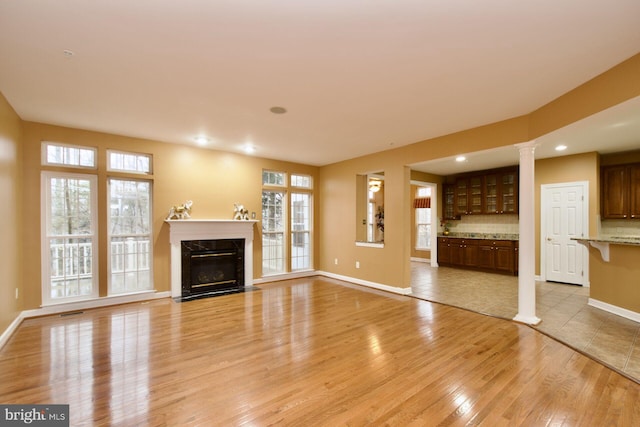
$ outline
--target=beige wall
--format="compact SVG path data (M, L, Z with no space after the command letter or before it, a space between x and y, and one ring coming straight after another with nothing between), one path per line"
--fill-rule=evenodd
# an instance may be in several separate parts
M640 247L615 244L610 244L610 262L604 262L598 249L590 247L589 252L591 286L590 291L590 297L596 300L617 306L640 314Z
M409 245L411 229L410 204L410 191L408 165L419 162L534 140L538 137L595 113L640 95L640 58L639 54L530 114L383 152L326 166L320 169L321 187L320 229L322 233L320 253L320 269L330 272L395 287L406 288L410 286L410 250ZM354 179L356 174L384 170L386 179L385 244L383 249L355 247L354 224L350 219L355 208ZM591 198L591 221L595 220L597 212L597 162L593 162L592 171L581 170L572 176L548 175L544 180L567 179L574 181L579 176L589 176ZM536 214L539 223L539 194L537 200L538 206ZM355 269L355 261L360 261L361 269ZM539 261L535 262L539 272ZM336 257L340 262L335 265Z
M261 219L261 186L263 169L280 170L290 173L310 174L318 182L318 169L314 167L180 145L131 138L107 134L27 122L24 126L24 188L29 189L25 194L25 206L30 207L25 211L24 256L38 254L38 262L24 263L25 309L37 308L41 303L41 271L39 263L40 245L40 160L41 140L97 147L99 163L97 174L99 178L99 211L106 212L106 180L109 175L106 171L106 149L114 149L153 154L153 225L154 277L155 289L159 291L170 291L169 231L164 219L170 207L189 199L194 201L192 218L232 219L234 203L241 203L251 212L256 212L257 219ZM99 222L99 284L101 297L107 294L107 230L106 219L103 215ZM254 277L261 277L261 228L256 225L254 243ZM313 253L318 254L317 241Z
M22 135L21 122L19 118L2 94L0 94L0 206L3 206L2 221L0 221L0 232L3 248L0 258L0 333L5 330L17 316L22 309L22 301L25 294L22 281L20 277L21 253L22 244L20 237L22 225L21 181L20 183L21 155L22 151L21 144ZM18 289L19 296L16 300L16 289Z

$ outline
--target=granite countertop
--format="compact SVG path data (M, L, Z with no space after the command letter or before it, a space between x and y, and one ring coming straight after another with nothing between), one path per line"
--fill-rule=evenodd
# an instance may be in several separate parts
M519 240L519 235L510 233L479 233L457 232L451 232L447 235L444 235L442 232L438 233L438 237L460 238L473 239L483 239L488 240L492 239L497 240L511 240L515 241Z
M629 245L636 245L640 246L640 236L599 236L597 237L592 237L572 238L572 240L584 241L602 243L607 243Z

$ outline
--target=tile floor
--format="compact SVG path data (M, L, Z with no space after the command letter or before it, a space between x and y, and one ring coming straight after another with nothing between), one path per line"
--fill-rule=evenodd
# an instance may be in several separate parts
M545 282L536 282L536 315L543 320L536 328L542 332L611 367L640 383L640 324L630 320L587 305L590 290L579 286ZM433 268L428 264L421 262L412 262L412 295L418 298L463 308L489 315L511 319L517 314L517 277L488 273L476 272L446 267Z

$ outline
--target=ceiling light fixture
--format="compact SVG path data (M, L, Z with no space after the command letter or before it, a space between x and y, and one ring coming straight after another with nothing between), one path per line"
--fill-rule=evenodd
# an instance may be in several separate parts
M70 50L66 49L64 50L63 51L63 55L67 57L71 57L75 55L75 52L74 52Z
M247 154L251 154L255 153L256 149L253 145L249 144L246 144L244 147L244 152Z
M565 145L559 145L555 147L555 150L558 151L563 151L567 149L567 146Z
M380 191L381 187L381 181L379 180L370 180L369 183L369 191L374 192L374 193Z
M466 157L464 156L459 156L455 158L456 162L462 162L466 161Z
M270 111L275 114L285 114L287 111L284 107L276 106L270 108Z
M209 142L209 138L205 136L196 136L194 139L197 144L202 146L207 144Z

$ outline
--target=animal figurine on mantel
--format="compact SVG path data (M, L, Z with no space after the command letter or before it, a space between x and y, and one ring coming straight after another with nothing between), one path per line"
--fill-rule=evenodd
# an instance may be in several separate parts
M191 200L187 200L183 205L178 205L171 207L168 216L164 219L166 220L178 219L177 220L189 219L192 208L193 203Z
M248 210L244 208L245 207L241 204L234 204L234 220L249 220L249 214Z

